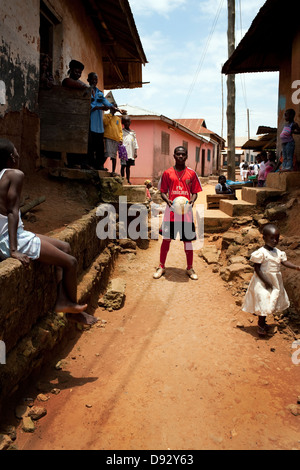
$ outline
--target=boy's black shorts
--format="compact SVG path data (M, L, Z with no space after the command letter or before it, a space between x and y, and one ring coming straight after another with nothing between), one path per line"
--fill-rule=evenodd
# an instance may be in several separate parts
M175 221L170 221L168 222L163 222L162 226L159 232L165 239L171 239L175 240L179 234L179 239L184 242L190 242L196 240L196 233L195 226L194 222Z

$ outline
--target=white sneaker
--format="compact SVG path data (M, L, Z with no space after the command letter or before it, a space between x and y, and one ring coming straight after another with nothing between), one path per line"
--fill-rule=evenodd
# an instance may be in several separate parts
M153 275L153 276L154 279L158 279L165 273L165 269L161 267L159 267Z
M191 278L190 279L194 280L198 280L198 276L197 275L193 269L194 268L190 268L192 269L186 270L187 275Z

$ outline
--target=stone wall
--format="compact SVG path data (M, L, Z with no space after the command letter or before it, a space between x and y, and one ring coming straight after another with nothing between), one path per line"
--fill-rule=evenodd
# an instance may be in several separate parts
M0 339L5 343L6 351L6 364L0 364L0 412L3 401L17 388L19 383L30 375L33 370L41 365L49 352L60 343L70 328L74 328L61 317L53 312L56 296L55 267L44 265L37 261L32 262L29 267L24 267L16 260L8 259L0 263ZM54 237L70 242L72 252L78 261L78 302L91 302L88 312L92 313L93 307L101 291L106 288L115 257L118 251L117 245L108 240L98 240L96 233L97 218L96 209L70 225Z

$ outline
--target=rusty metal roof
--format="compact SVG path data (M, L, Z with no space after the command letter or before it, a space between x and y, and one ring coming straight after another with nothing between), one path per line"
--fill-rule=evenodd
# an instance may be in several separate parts
M199 118L196 118L192 119L176 119L177 122L188 128L197 134L203 133L205 130L209 132L211 132L207 130L207 127L204 119Z
M277 135L271 134L263 136L257 140L251 139L246 142L245 143L241 148L245 150L249 150L251 149L255 151L260 151L268 149L276 149L277 137Z
M259 126L257 131L256 135L269 134L277 134L277 128L275 128L267 126Z
M146 64L147 60L136 26L134 19L128 0L88 0L84 2L87 13L92 19L99 34L103 47L104 85L106 89L127 88L134 88L142 86L142 65Z
M205 120L202 118L193 118L189 119L185 118L187 119L176 119L176 121L193 132L199 135L205 136L206 137L210 136L212 138L217 140L224 148L225 142L225 140L213 131L212 131L207 128Z
M248 31L222 69L222 73L227 74L234 74L252 72L256 72L279 71L283 60L290 56L293 38L299 29L299 18L295 11L293 11L293 2L286 4L279 0L267 0L263 6L259 11Z

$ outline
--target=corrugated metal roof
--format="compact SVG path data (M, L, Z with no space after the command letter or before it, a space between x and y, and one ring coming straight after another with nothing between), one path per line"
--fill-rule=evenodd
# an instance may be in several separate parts
M121 104L118 106L122 109L126 110L128 115L133 116L144 116L142 117L151 116L155 116L159 117L162 115L159 113L151 111L138 107L129 105L129 104Z
M277 140L277 135L271 134L270 135L266 135L257 140L251 139L246 142L245 143L242 147L242 149L251 149L257 151L261 151L267 149L274 149L276 148Z
M100 36L103 47L104 84L106 88L112 89L121 88L134 88L142 86L142 65L146 64L147 60L136 26L128 0L87 0L83 2L86 9L87 13L92 19Z
M206 125L205 120L201 118L195 119L176 119L176 121L180 123L194 132L198 134L207 132L210 133L212 133L207 129Z
M256 134L258 135L267 134L277 134L277 128L273 128L268 126L259 126Z
M299 29L299 17L293 9L299 2L290 2L286 4L279 0L267 0L257 15L248 31L222 69L222 73L229 74L235 74L249 72L258 72L279 71L283 61L289 54L294 36Z
M200 118L196 118L192 119L193 118L189 119L176 119L177 123L178 122L189 129L193 132L199 135L201 135L207 139L209 139L208 135L210 135L213 139L218 141L223 147L225 143L225 140L213 131L207 129L206 123L204 119Z

